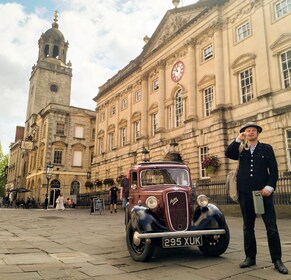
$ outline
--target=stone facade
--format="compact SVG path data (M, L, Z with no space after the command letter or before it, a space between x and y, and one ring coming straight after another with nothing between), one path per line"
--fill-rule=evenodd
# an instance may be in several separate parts
M47 194L50 206L54 206L56 197L62 192L65 198L69 197L76 199L77 194L87 192L85 184L90 178L91 163L93 158L96 120L96 111L70 106L71 90L72 66L71 62L66 62L68 45L58 27L58 16L56 12L52 27L42 34L39 40L39 53L37 63L33 66L30 81L30 87L28 96L27 111L25 124L24 137L11 145L10 150L9 169L7 189L24 187L30 191L25 196L33 196L38 203L44 203ZM53 170L48 182L46 172L48 165L53 165Z
M206 156L215 155L219 158L221 165L212 177L223 178L230 169L235 168L236 163L225 158L224 153L226 146L237 136L240 126L248 121L255 121L264 129L260 137L260 141L272 144L278 160L280 172L290 170L291 124L291 36L289 28L291 17L291 11L284 7L285 1L260 0L248 1L201 1L195 4L170 10L166 13L150 39L146 35L145 45L141 54L99 88L99 92L95 99L97 105L95 154L92 170L93 179L115 178L130 168L131 164L142 160L144 148L150 151L150 161L168 160L177 155L190 166L194 181L209 178L201 163Z

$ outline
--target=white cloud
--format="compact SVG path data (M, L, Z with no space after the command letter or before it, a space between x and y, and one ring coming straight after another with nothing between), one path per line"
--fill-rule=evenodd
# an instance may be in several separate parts
M167 11L173 8L171 0L83 0L60 0L56 1L49 1L48 5L56 5L48 7L24 7L19 4L13 4L8 1L0 1L0 12L1 16L0 35L1 46L0 51L0 92L1 96L0 111L0 140L4 152L8 154L10 142L14 142L16 125L24 126L31 67L36 63L38 55L38 40L43 32L50 29L54 14L47 14L56 8L59 12L59 28L69 42L67 60L71 60L73 67L71 105L84 108L95 109L95 104L92 99L97 95L99 87L130 61L137 57L142 50L144 35L151 36L157 26ZM185 0L180 2L184 5L193 4L196 0ZM22 1L26 3L31 1Z

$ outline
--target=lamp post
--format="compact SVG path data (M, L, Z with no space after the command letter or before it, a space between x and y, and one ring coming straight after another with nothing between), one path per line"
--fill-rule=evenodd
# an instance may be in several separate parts
M150 154L149 150L148 150L144 147L143 146L141 153L142 151L143 156L142 154L142 161L145 162L149 162L150 161L150 157L149 152Z
M46 194L45 203L47 210L48 208L49 203L48 196L49 180L50 180L52 176L52 173L54 165L51 164L51 162L49 162L46 167L46 171L47 185Z

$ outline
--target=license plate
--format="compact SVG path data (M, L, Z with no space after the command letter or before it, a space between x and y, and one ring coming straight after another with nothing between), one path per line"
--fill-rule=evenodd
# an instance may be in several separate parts
M183 247L185 247L194 245L198 246L202 246L202 236L193 236L191 237L181 237L163 238L162 240L162 244L163 248Z

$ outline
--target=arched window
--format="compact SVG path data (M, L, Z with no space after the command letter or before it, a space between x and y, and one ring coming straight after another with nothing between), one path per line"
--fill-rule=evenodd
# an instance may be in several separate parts
M45 57L48 57L49 55L49 45L45 45L45 47L44 51Z
M80 184L79 182L75 180L75 182L74 180L71 184L70 195L79 195L80 191Z
M183 121L183 105L182 92L181 94L182 89L180 89L176 92L175 99L175 127L178 127L182 125Z
M60 181L56 179L55 179L51 181L51 188L60 188Z
M53 56L54 58L58 58L59 52L59 47L56 45L54 45L53 52Z

